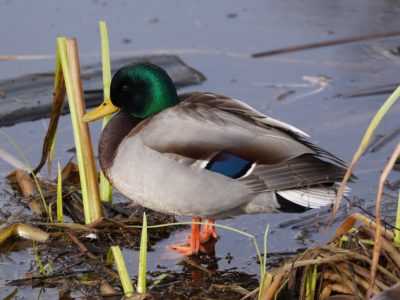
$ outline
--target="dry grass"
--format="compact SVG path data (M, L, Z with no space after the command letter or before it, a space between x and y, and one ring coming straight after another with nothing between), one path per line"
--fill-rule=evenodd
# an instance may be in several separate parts
M399 281L400 265L400 252L393 245L393 233L385 230L366 216L356 213L347 218L335 233L333 239L327 244L312 248L287 261L282 267L267 271L270 276L266 276L266 292L263 296L262 300L275 299L307 299L307 273L315 266L317 267L315 299L325 299L330 296L340 294L353 295L359 299L369 299L368 290L371 283L371 295L376 294L385 290ZM374 265L373 257L376 250L374 247L377 235L380 235L381 247L375 273L371 275L371 269ZM352 227L356 221L362 224L357 228Z

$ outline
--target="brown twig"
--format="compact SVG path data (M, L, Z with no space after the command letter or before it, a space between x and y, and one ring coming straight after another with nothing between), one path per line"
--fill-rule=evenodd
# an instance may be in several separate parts
M28 283L32 286L36 286L38 283L44 282L49 279L55 279L61 277L61 279L65 279L71 276L73 276L77 274L87 273L91 273L94 271L92 270L89 269L85 270L76 270L60 273L59 272L42 276L43 275L37 276L33 276L26 278L17 279L8 281L5 282L5 285L9 285L9 286L13 285L18 286L25 285L23 284Z
M364 225L365 225L372 228L377 228L377 224L372 220L366 216L361 214L357 212L349 216L336 230L332 236L330 240L331 241L332 241L338 238L343 234L344 234L354 227L355 222L358 221ZM394 235L392 231L386 230L385 228L381 228L381 234L385 236L387 239L392 240L394 239Z
M369 270L361 267L356 264L353 264L353 267L357 275L365 279L366 282L370 282L370 274ZM382 290L386 290L388 287L387 285L383 283L379 280L376 280L376 286Z
M398 83L396 84L391 84L362 89L357 91L347 92L348 93L339 94L336 96L343 98L359 97L364 96L368 96L375 95L392 93L400 84Z
M72 241L79 249L82 253L88 256L89 258L94 260L98 258L97 257L89 251L85 245L79 241L79 239L73 234L69 233L68 235L69 237Z
M69 237L76 246L78 247L80 251L91 259L95 260L98 259L94 254L90 252L84 244L80 242L78 238L73 234L69 233L68 235ZM112 270L104 266L102 266L102 268L109 276L113 277L113 278L118 276L118 274Z
M243 296L247 296L249 293L249 291L242 287L235 284L211 284L210 288L212 289L219 290L230 290L235 292Z
M344 38L332 40L301 45L293 46L272 50L255 53L250 56L255 58L275 55L288 53L301 51L309 49L313 49L318 48L355 42L384 38L396 36L400 35L400 32L384 32L386 33L381 33L352 37L348 38Z
M391 243L384 237L382 237L382 247L388 254L400 270L400 255L398 250L394 247L392 243ZM364 226L363 231L366 233L372 238L374 238L376 235L376 231L365 227Z
M259 287L257 287L257 288L250 292L246 295L239 300L245 300L251 298L256 295L259 291Z

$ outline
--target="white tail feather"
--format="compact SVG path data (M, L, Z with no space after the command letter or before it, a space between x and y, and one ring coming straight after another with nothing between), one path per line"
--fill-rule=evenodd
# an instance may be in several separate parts
M313 187L297 189L292 189L277 191L276 192L281 196L289 201L307 208L317 208L329 205L333 203L336 199L337 185L332 186L334 187ZM349 193L351 189L347 187L345 189L345 196Z

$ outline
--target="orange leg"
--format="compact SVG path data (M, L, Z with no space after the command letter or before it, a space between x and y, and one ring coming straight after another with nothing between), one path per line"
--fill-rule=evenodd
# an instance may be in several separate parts
M189 238L189 245L187 246L178 246L174 245L170 246L170 248L186 256L190 256L198 253L200 249L200 224L192 224L191 229L191 234ZM192 222L201 222L201 218L192 218Z
M218 238L218 236L213 225L215 224L215 219L208 219L207 221L206 219L206 224L204 226L202 233L200 237L200 242L203 243L207 242L208 241L212 238Z

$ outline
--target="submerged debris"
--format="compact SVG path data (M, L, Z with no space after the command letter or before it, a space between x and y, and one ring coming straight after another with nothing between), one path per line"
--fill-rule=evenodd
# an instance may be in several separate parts
M254 53L251 56L255 58L263 57L288 53L301 51L311 49L344 44L350 43L370 40L377 39L386 38L400 35L400 32L383 32L385 33L370 34L361 36L357 36L346 38L335 39L319 42L294 46L283 48L266 51Z
M215 258L199 257L201 258L191 258L186 260L185 267L182 272L174 272L168 271L164 273L158 272L151 272L150 277L157 278L163 274L167 275L161 282L154 286L154 279L150 285L151 293L158 299L162 298L171 299L240 299L251 293L251 291L257 288L259 284L257 276L239 272L234 269L222 271L214 270L216 263ZM206 267L202 267L205 263Z

